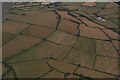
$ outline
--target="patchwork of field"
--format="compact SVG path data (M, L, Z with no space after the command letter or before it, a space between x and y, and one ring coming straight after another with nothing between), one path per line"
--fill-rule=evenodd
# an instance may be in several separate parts
M119 5L115 3L103 2L87 2L83 3L83 2L76 3L74 2L70 3L65 2L63 3L42 4L38 3L17 3L12 6L15 6L11 8L8 15L7 14L6 19L3 23L2 35L3 39L2 39L3 61L1 65L3 69L2 74L3 79L6 78L34 78L39 80L41 78L84 78L87 80L95 78L117 78L119 75L118 65L120 52L119 47L120 38L119 37L120 33L120 29L118 25L119 18L118 17L119 12L118 11ZM23 7L21 7L22 4L26 5Z

